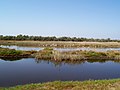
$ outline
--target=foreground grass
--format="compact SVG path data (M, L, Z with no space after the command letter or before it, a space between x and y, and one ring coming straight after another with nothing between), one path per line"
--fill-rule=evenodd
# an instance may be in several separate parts
M59 47L63 48L70 47L68 48L73 47L71 48L76 47L74 48L79 47L77 48L81 47L85 47L100 48L116 48L120 47L120 43L118 42L77 42L63 41L16 41L4 40L0 40L0 45L11 45L26 46L31 46L46 47Z
M65 82L61 81L57 81L44 83L35 84L31 84L18 86L7 88L1 88L0 90L120 90L120 79L114 79L112 80L103 80L87 81L82 81L84 82L78 81L63 81Z

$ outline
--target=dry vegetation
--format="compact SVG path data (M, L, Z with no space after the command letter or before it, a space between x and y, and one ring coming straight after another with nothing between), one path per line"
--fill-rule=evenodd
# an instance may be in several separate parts
M45 47L63 47L61 48L70 47L68 48L73 47L77 48L80 47L86 47L101 48L108 48L108 47L112 48L116 48L120 47L120 43L118 42L79 42L65 41L14 41L4 40L0 40L0 44L3 45L11 45L26 46L30 46Z
M48 60L61 61L68 61L66 60L70 61L74 61L85 60L109 60L107 59L112 60L120 60L120 51L109 51L103 52L89 51L84 51L80 50L74 51L64 51L62 52L54 50L51 48L46 48L42 50L37 52L35 56L36 59L44 59Z
M120 51L114 50L116 51L112 50L103 52L93 51L92 50L88 51L84 50L68 51L60 51L54 50L54 49L49 47L49 48L47 47L42 50L38 51L24 51L12 49L4 48L0 48L0 58L7 58L12 57L10 58L17 57L22 57L20 58L24 57L22 58L27 57L34 57L39 60L42 59L47 60L51 60L59 62L64 61L71 61L71 62L75 61L90 60L120 60Z

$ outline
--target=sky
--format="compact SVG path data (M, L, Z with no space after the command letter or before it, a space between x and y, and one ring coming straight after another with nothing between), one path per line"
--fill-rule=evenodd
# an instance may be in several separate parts
M105 38L120 39L120 0L0 0L0 35L16 35L20 34L29 35L48 36L54 36L61 37L59 36L77 37L96 38Z

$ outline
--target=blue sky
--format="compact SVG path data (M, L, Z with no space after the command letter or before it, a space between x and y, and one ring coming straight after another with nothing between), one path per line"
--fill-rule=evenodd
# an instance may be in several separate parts
M120 37L120 0L0 0L0 34L5 35L16 35L20 34L31 35L52 36L67 36L74 37L74 36L78 37L97 38L115 38L119 39Z

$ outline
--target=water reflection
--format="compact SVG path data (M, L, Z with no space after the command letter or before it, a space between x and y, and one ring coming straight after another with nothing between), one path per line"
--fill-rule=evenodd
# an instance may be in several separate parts
M18 61L18 60L22 60L23 58L20 58L20 57L14 57L13 59L12 57L8 57L7 59L6 57L0 57L0 59L5 61ZM26 58L26 59L28 59ZM25 58L24 58L25 59Z
M64 66L66 64L72 65L73 66L82 64L86 62L85 60L75 61L68 61L68 60L60 62L59 61L49 60L44 60L45 61L49 64L49 63L53 63L55 67L61 67L63 65ZM35 62L38 63L38 64L42 62L43 60L42 60L35 59Z
M90 59L92 60L82 60L74 61L66 60L62 61L48 60L41 60L33 58L36 64L39 64L43 62L43 61L47 63L48 64L52 63L56 66L54 67L65 65L65 64L74 65L72 66L77 65L84 64L85 62L92 63L98 62L99 63L105 63L109 61L115 62L116 63L120 63L120 60L98 60L92 59L94 60ZM0 58L1 60L8 61L16 61L24 59L30 59L28 58L23 58L15 57L13 58L9 57L11 58L7 58L5 57L6 58L2 57L4 58Z
M15 60L15 59L11 61L11 60L8 61L0 60L0 87L4 87L11 86L19 85L32 83L36 83L52 81L60 80L65 81L72 81L76 80L79 81L93 79L105 79L120 78L120 66L119 61L111 61L110 60L106 61L96 60L96 62L92 61L83 61L71 62L67 61L63 62L56 62L48 60L39 60L39 61L33 58L24 58L20 60Z

